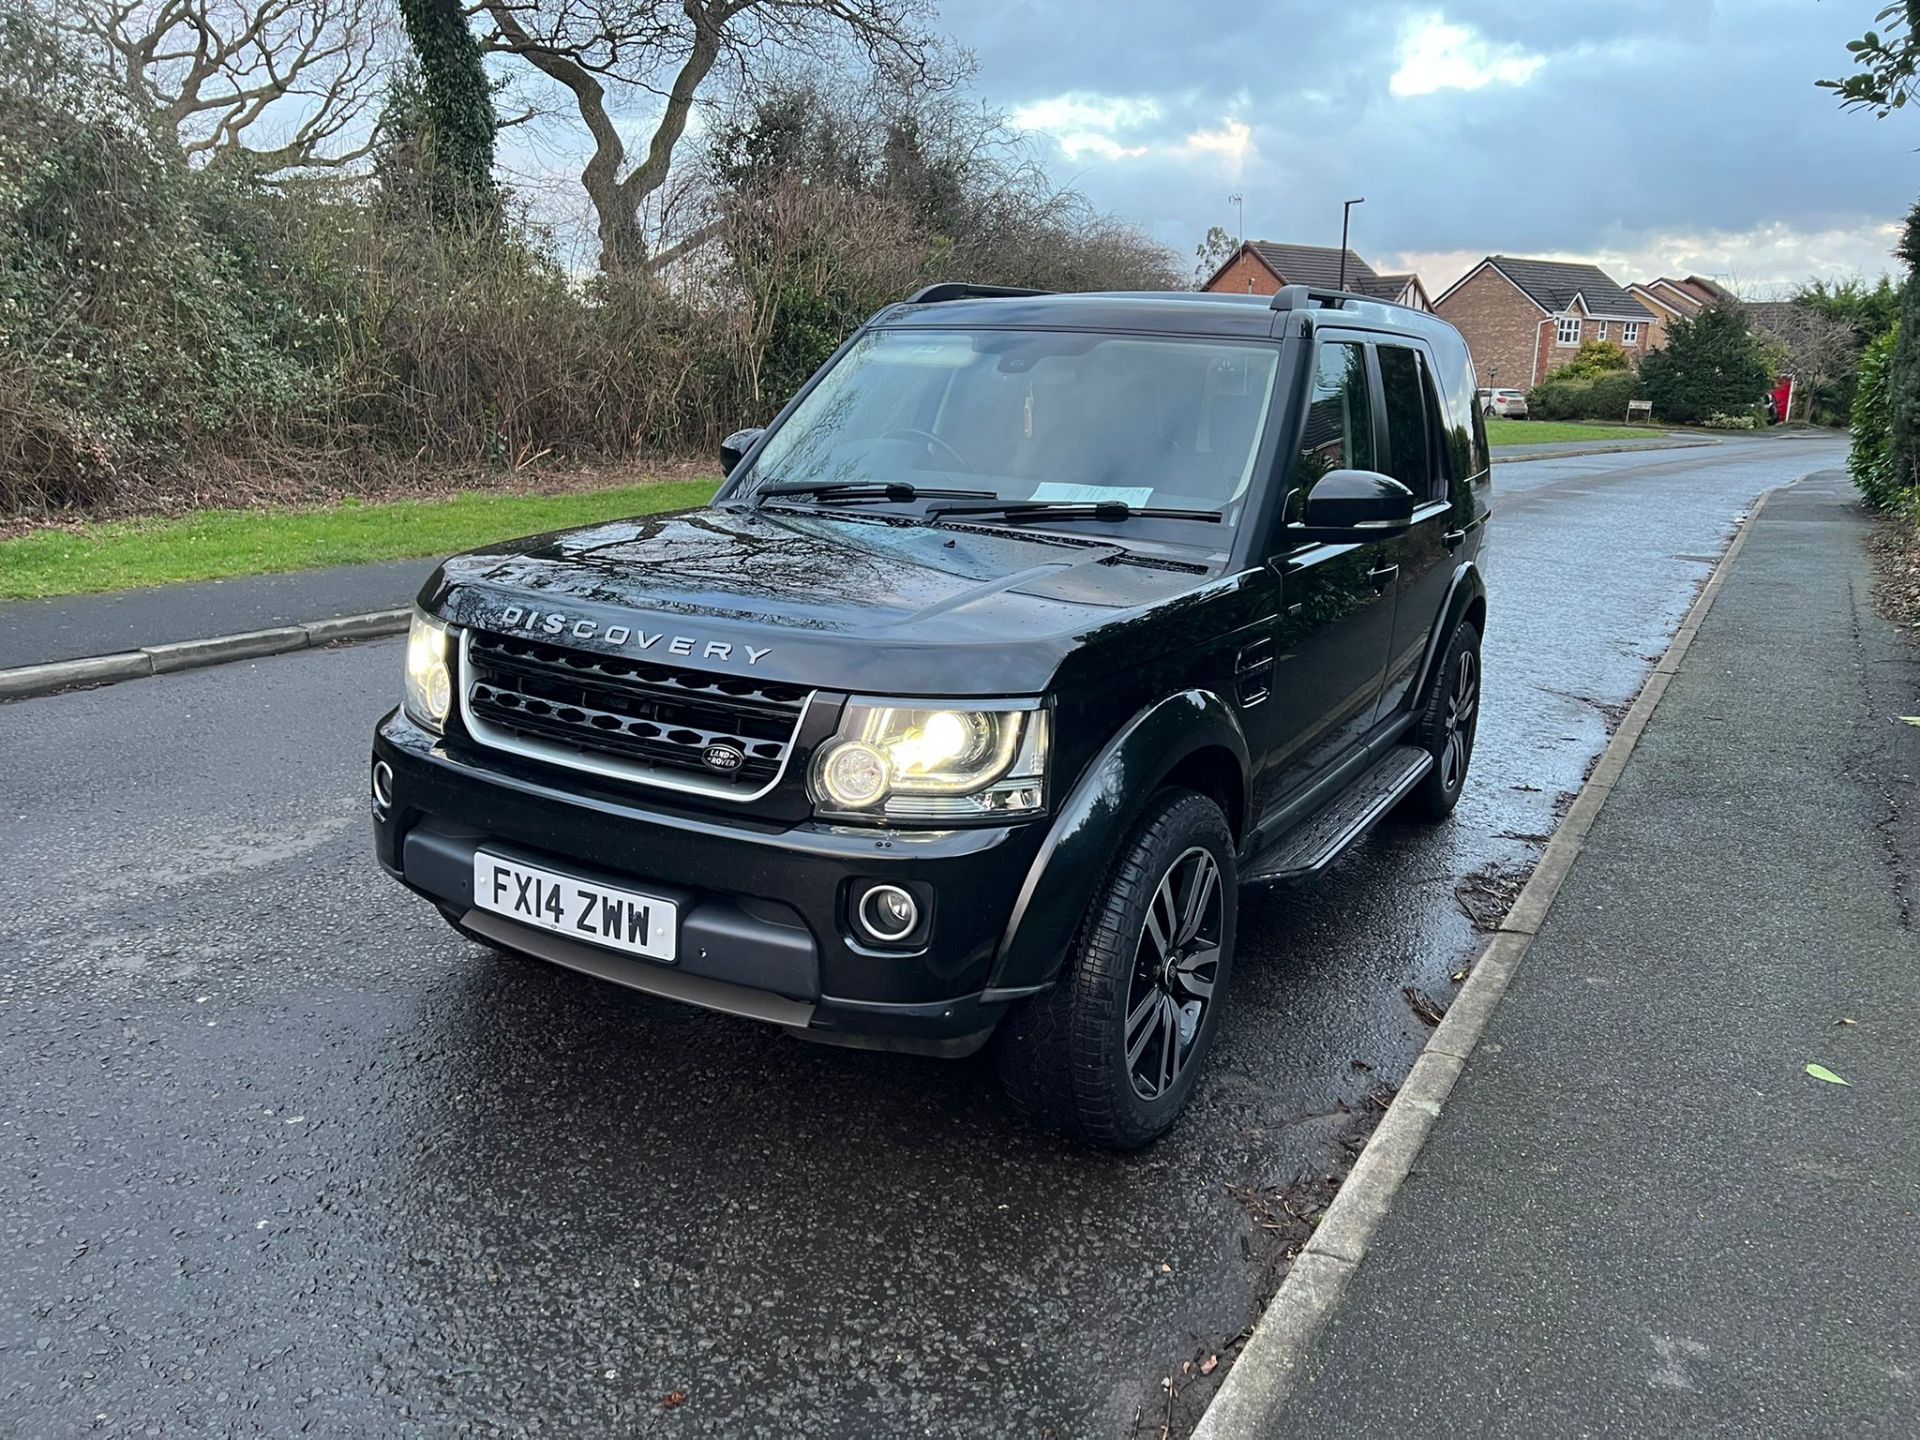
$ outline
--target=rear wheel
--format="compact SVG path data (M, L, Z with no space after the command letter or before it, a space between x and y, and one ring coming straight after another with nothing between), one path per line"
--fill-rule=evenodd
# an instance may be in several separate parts
M1237 876L1231 832L1217 803L1191 791L1167 791L1153 801L1094 897L1053 990L1026 1001L1001 1030L998 1054L1002 1077L1015 1101L1035 1121L1106 1149L1137 1150L1168 1130L1190 1098L1220 1023L1232 963L1237 905Z
M1438 821L1451 814L1462 794L1476 738L1481 689L1480 636L1475 625L1463 620L1455 629L1432 685L1422 715L1409 740L1429 752L1436 762L1423 780L1408 796L1402 808L1412 817Z

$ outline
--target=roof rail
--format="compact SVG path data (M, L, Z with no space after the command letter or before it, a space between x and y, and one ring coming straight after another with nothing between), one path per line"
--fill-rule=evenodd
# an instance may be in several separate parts
M924 287L909 297L904 304L931 304L963 299L1032 297L1053 293L1045 290L961 282L941 282Z
M1353 301L1366 301L1369 297L1339 290L1310 287L1304 284L1289 284L1281 287L1272 297L1270 308L1276 311L1287 311L1314 307L1338 309Z

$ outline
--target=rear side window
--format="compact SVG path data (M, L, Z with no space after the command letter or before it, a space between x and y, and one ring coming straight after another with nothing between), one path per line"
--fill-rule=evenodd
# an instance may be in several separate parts
M1438 384L1447 447L1454 480L1464 482L1478 479L1487 470L1488 456L1481 406L1475 400L1476 379L1467 347L1455 337L1436 338L1433 347L1434 378ZM1512 391L1517 395L1524 397L1523 391Z
M1385 472L1401 482L1421 501L1434 497L1439 479L1418 352L1405 346L1383 345L1377 348L1388 429L1389 451Z

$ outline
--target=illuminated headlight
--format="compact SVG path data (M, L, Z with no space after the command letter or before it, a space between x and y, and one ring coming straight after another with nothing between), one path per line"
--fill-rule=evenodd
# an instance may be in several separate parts
M1049 714L1034 701L1008 701L986 708L949 708L859 699L846 706L837 735L816 753L809 786L819 814L844 818L937 822L1003 815L1031 814L1044 810Z
M446 625L416 610L411 617L406 656L404 691L404 710L415 723L436 734L443 732L452 701L450 630Z

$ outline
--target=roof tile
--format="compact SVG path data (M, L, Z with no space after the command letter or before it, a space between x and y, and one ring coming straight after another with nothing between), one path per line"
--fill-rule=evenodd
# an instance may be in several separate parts
M1487 258L1494 266L1541 307L1551 313L1565 312L1579 295L1590 314L1598 318L1644 320L1653 313L1596 265L1495 255Z

